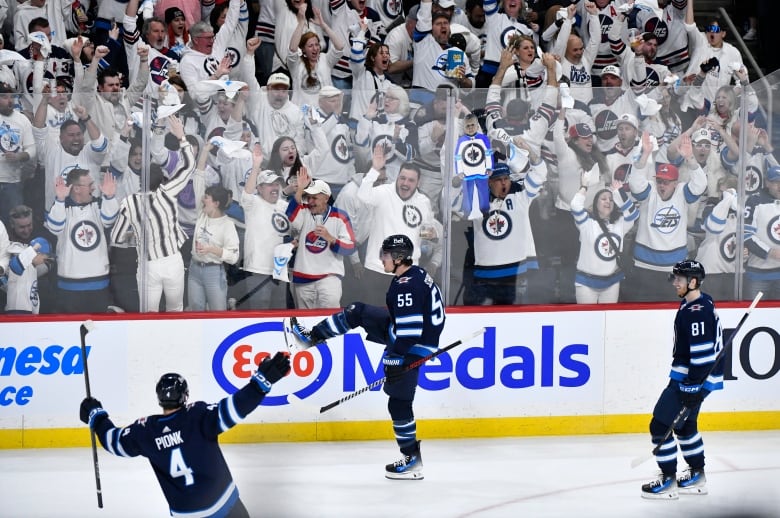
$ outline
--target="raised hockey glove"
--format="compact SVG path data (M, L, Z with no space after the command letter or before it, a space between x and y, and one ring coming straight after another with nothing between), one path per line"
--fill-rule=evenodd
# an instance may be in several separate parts
M706 74L711 70L719 66L719 60L715 57L711 57L710 59L704 62L700 65L701 71Z
M257 388L266 393L271 390L271 386L289 373L291 369L290 356L289 352L283 352L279 351L272 358L266 357L260 364L256 372L251 378Z
M382 361L386 378L385 384L391 384L399 381L404 369L404 360L403 356L391 353L386 351L382 357Z
M681 382L678 386L680 393L679 395L681 403L688 408L693 408L697 406L702 402L704 395L702 388L702 385Z
M107 417L107 412L102 407L102 403L94 397L87 397L81 402L79 415L82 422L93 428L98 418Z

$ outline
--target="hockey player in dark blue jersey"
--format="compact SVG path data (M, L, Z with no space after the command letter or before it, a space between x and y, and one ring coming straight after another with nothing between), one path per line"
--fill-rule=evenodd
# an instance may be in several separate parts
M381 260L385 271L394 275L386 296L386 309L355 301L339 312L321 321L310 330L305 329L293 316L285 324L285 330L302 350L322 342L329 338L343 334L356 327L361 327L367 332L367 339L385 345L382 361L386 378L383 391L389 396L388 407L397 443L403 456L401 460L386 466L385 477L392 479L422 480L423 476L420 443L416 437L416 423L413 411L413 402L418 381L419 367L405 371L406 366L437 350L445 319L445 310L440 290L428 273L420 267L413 265L413 242L406 235L392 235L384 239L381 250Z
M656 455L656 461L661 470L660 476L655 480L642 486L642 497L653 499L677 499L679 494L707 495L706 479L704 471L705 462L703 441L697 426L701 402L711 391L723 389L723 369L721 361L713 368L722 347L722 329L712 298L700 290L705 274L704 267L698 261L686 260L676 264L670 277L677 294L682 300L674 321L674 342L673 357L669 383L662 393L653 411L650 428L653 444L660 444L666 432L683 406L689 409L688 417L661 446ZM683 457L689 468L680 478L676 478L678 442Z
M164 374L157 383L156 391L163 413L143 418L128 426L119 428L114 425L100 402L94 398L84 398L80 408L80 419L94 431L105 449L115 455L125 457L143 456L148 458L170 508L171 516L236 518L249 516L242 502L218 443L218 436L240 422L259 405L274 383L290 372L289 353L277 352L273 358L265 357L246 386L215 404L199 401L187 404L189 394L186 380L177 373Z

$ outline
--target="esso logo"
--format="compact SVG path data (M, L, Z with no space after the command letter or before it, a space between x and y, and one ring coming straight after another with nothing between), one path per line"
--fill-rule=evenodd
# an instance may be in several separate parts
M282 322L264 322L247 326L237 330L225 338L218 346L212 359L212 372L218 385L229 394L233 394L248 381L259 363L266 357L274 353L284 341ZM301 399L309 397L323 386L331 374L333 363L331 354L328 348L324 346L298 352L292 356L292 371L283 385L288 394L279 395L278 388L274 388L273 395L266 396L261 404L267 406L279 406L289 404L288 395L292 394Z

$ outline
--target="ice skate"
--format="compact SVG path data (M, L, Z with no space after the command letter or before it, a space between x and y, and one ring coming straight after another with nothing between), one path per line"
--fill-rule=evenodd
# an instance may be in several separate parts
M304 350L324 342L323 340L313 340L311 336L311 332L298 322L296 317L289 317L284 319L283 323L284 329L284 334L287 347L292 353L296 350Z
M706 477L703 469L699 469L689 468L677 481L679 494L690 495L704 495L708 494L708 491L706 483Z
M424 478L422 470L423 464L418 442L418 448L416 454L410 455L406 455L401 459L391 464L386 465L386 471L385 475L387 479L406 480L421 480Z
M673 500L679 498L678 493L677 482L674 475L670 475L660 474L657 479L646 484L642 485L642 490L641 497L648 499L656 499Z

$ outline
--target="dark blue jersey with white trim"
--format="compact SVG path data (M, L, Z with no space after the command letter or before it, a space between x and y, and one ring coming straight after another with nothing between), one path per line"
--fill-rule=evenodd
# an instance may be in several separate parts
M128 426L119 429L107 418L95 420L95 431L103 447L112 454L124 457L144 456L148 458L169 505L172 516L203 517L217 517L226 515L238 499L238 491L218 443L218 436L241 421L260 404L265 394L256 388L250 384L215 404L210 404L200 401L188 404L168 415L154 415L140 419Z
M417 266L411 266L407 271L394 277L386 295L386 302L391 318L389 335L390 339L387 349L389 353L401 355L412 354L424 356L438 349L439 339L445 320L445 310L440 290L431 277L425 270Z
M721 324L712 299L708 294L702 293L700 297L689 303L684 298L675 317L674 328L674 347L672 367L670 375L673 380L694 384L701 384L709 391L723 389L723 366L721 361L705 379L705 375L715 361L723 345Z

